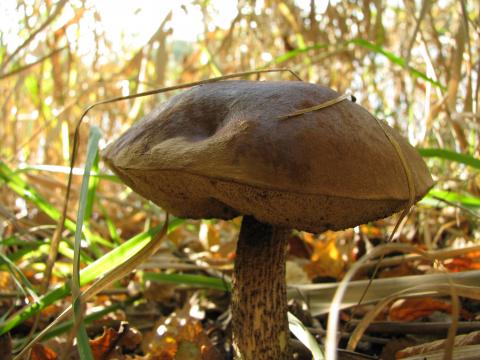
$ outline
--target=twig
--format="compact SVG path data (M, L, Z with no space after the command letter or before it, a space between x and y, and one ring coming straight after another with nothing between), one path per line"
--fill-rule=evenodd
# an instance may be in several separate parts
M446 335L452 323L446 321L444 322L411 322L389 321L383 322L374 322L370 323L366 331L370 333L395 334L431 334ZM458 322L458 333L466 333L477 330L480 330L480 321L464 321L462 322ZM354 327L358 325L359 321L357 320L353 320L349 322L349 330L353 330Z
M33 62L19 67L7 73L0 75L0 80L3 80L9 77L16 75L33 67L39 64L67 48L67 46L63 46L65 47L58 48L52 51L46 55Z
M414 31L407 48L407 51L405 59L405 63L408 68L409 65L411 56L411 52L416 39L418 33L420 29L420 25L425 17L426 14L431 5L431 0L423 0L422 5L418 19L415 19L416 23Z
M36 30L18 47L14 50L12 54L10 54L0 66L0 73L3 73L6 67L11 60L24 48L41 32L51 23L54 21L57 16L59 16L63 8L66 4L68 0L60 0L55 9L55 10L40 27Z
M452 258L466 254L470 252L480 251L480 245L471 247L456 249L447 249L425 252L430 256L438 260L443 260ZM383 260L380 266L383 267L387 267L400 264L409 261L413 261L417 260L424 259L424 256L420 255L410 254L409 255L397 256L389 258L383 259ZM377 266L378 260L368 261L362 265L361 269L366 269L371 268Z

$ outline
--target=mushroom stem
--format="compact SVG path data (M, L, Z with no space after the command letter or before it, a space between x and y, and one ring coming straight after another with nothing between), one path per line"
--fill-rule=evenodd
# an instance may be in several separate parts
M286 272L286 260L288 240L290 229L274 226L260 222L251 216L244 216L240 232L237 248L233 280L232 301L232 320L234 345L238 354L243 360L284 359L290 359L288 347L289 332L287 314L287 302L285 276Z

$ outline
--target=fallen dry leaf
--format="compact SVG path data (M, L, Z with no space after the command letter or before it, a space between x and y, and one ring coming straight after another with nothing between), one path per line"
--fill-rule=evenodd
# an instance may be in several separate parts
M114 352L119 340L119 335L118 331L112 328L105 328L103 334L90 341L91 350L95 360L99 360L106 359Z
M341 253L338 249L336 243L337 239L337 235L335 232L327 231L326 233L322 234L323 240L315 239L309 234L305 234L306 241L313 246L313 251L310 263L305 265L304 268L311 280L317 277L326 277L338 279L344 270L344 262Z
M49 348L41 344L35 344L32 348L30 359L31 360L54 360L58 359L56 352Z
M12 276L9 272L4 271L0 271L0 292L4 292L11 291L15 290L15 285L13 281Z
M201 359L210 360L221 359L199 321L190 317L188 313L188 309L182 309L161 320L155 325L154 331L146 335L143 346L144 352L155 359L167 360L180 359Z
M438 311L449 313L451 312L451 304L447 303L447 302L431 298L423 298L419 299L407 299L395 304L390 308L388 318L393 321L413 321L431 315L433 312ZM468 314L462 310L461 314L468 317Z
M95 360L112 359L126 359L123 355L123 348L131 351L135 350L141 343L142 337L140 333L134 329L131 329L128 323L122 322L118 331L112 328L105 328L103 334L90 341L90 344Z
M444 261L444 265L449 271L453 272L457 272L473 270L480 270L480 252L476 251L477 252L471 252L460 257L456 257L456 258Z

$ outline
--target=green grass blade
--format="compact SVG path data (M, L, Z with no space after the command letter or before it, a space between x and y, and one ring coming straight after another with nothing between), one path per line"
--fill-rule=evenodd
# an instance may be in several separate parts
M88 223L93 213L93 209L96 197L96 193L100 178L91 176L91 171L98 173L99 171L99 161L98 146L98 142L95 151L95 157L93 162L92 167L89 172L88 193L87 197L87 201L86 205L84 222ZM85 167L85 174L87 170Z
M314 360L321 360L325 359L324 355L320 347L314 337L302 323L299 319L289 312L288 313L289 330L296 336L298 340L304 344L311 352Z
M20 196L29 201L33 203L42 211L54 220L58 220L60 216L60 213L32 187L26 183L23 179L12 171L5 163L0 160L0 178L16 193ZM72 231L76 230L75 229L75 223L68 221L68 225L66 221L67 228Z
M281 55L275 58L261 69L266 68L267 68L274 64L280 64L298 56L304 53L311 52L309 51L316 50L325 49L329 47L329 44L316 44L302 48L298 48Z
M31 283L19 268L5 255L0 253L0 265L4 263L7 267L17 287L25 296L30 295L34 300L39 299Z
M98 205L106 223L110 237L116 244L120 244L121 242L120 236L115 225L109 215L107 211L100 201L99 203L98 201Z
M9 188L20 196L26 200L31 202L36 205L39 209L56 222L59 220L61 215L59 211L38 193L33 187L28 184L16 173L9 168L4 162L0 160L0 180L6 183ZM92 242L97 243L109 248L113 247L112 243L98 235L91 232L87 226L83 230L85 238ZM65 227L73 233L76 231L76 223L69 219L65 219Z
M27 246L32 246L37 247L42 245L46 242L39 240L24 240L20 239L13 235L3 239L0 239L0 245L3 246L18 246L22 247Z
M457 192L433 189L427 194L426 199L429 204L433 206L438 205L438 199L440 199L450 203L458 204L467 208L476 209L480 208L480 198L478 197L471 196L457 193Z
M0 246L15 246L17 247L16 251L7 253L7 256L10 261L15 262L21 258L25 255L37 249L41 246L48 242L38 240L34 241L28 241L20 239L13 235L4 239L0 239Z
M85 324L89 324L95 321L100 319L106 315L110 313L114 312L120 309L124 309L127 305L131 304L140 298L140 296L136 296L127 299L126 301L113 304L102 309L97 311L95 311L85 317L84 320ZM54 337L60 335L65 332L72 328L73 324L73 320L68 320L54 327L42 337L42 341L44 341Z
M480 159L475 158L471 155L459 153L454 151L445 149L429 148L420 148L418 150L422 157L434 157L442 159L449 160L470 166L477 169L480 169Z
M75 322L78 328L77 334L78 350L81 359L93 360L93 356L91 350L88 337L83 320L83 314L82 305L80 302L81 287L80 272L80 253L82 237L82 228L85 221L89 220L85 217L90 207L93 207L93 203L96 189L96 182L91 188L90 175L90 171L94 164L96 158L98 168L98 144L101 137L100 129L95 126L91 126L87 147L87 155L85 164L84 175L82 182L80 193L77 221L77 225L75 233L74 254L73 266L72 289L74 316ZM92 246L95 244L89 244Z
M402 67L413 75L418 77L430 83L436 87L446 90L446 86L431 78L423 72L420 71L407 64L406 59L399 57L392 53L386 50L381 46L370 42L364 39L358 38L345 42L348 44L354 44L358 46L362 47L373 52L384 56L391 62Z
M69 174L70 172L70 167L66 166L52 165L28 165L26 166L22 166L15 170L14 174L19 173L34 171L50 172L54 173ZM122 183L119 178L115 175L111 175L103 173L96 171L91 171L90 176L98 178L104 180L106 180L117 183ZM84 174L83 169L77 168L73 168L72 174L76 176L83 176Z
M370 51L383 56L391 62L403 68L413 75L419 77L437 87L446 90L446 86L428 76L423 72L418 70L407 64L406 60L386 50L381 46L370 42L362 38L358 38L343 42L342 42L337 45L339 47L346 47L351 44L357 46L362 47ZM301 47L286 53L274 59L264 67L268 67L274 64L279 64L305 53L315 50L328 48L331 44L316 44L306 47Z
M90 345L88 335L86 331L85 325L82 319L78 326L78 330L76 336L77 342L77 346L80 359L90 360L94 360L94 359ZM74 311L79 314L80 312L79 306L74 306ZM77 303L78 299L73 304Z
M80 280L82 287L111 270L127 260L150 241L155 235L161 231L163 225L159 225L151 229L133 237L123 244L115 248L80 271ZM11 316L4 322L0 323L0 335L4 334L33 316L46 307L63 298L70 295L70 288L68 284L64 284L41 297L37 302L30 304ZM184 219L173 219L169 224L168 232L171 232L184 222Z
M184 284L192 286L218 290L223 291L231 291L231 284L223 279L208 276L192 274L183 274L173 273L169 274L165 273L157 273L145 272L142 279L146 280L160 282L165 282L177 284Z
M18 248L13 252L9 252L7 256L12 262L16 262L23 258L28 261L31 258L40 258L48 253L50 249L50 239L45 239L41 241L27 241L18 239L14 236L2 240L0 240L0 245L11 246L15 246ZM66 257L66 258L73 259L73 250L68 241L62 240L59 246L59 253ZM90 263L94 261L82 251L81 256L83 262Z

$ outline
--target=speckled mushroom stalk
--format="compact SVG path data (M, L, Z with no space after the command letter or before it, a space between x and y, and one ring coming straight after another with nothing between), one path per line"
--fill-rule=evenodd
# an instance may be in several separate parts
M259 222L253 216L244 216L238 241L233 279L232 298L232 323L234 342L237 351L243 360L264 359L291 359L288 348L289 331L287 316L286 272L285 268L288 240L291 231L287 228L279 227Z
M432 180L424 162L414 148L391 128L382 125L367 111L358 104L345 100L317 111L286 119L285 115L339 98L338 93L326 87L301 82L222 81L195 87L171 98L133 126L103 152L103 157L108 166L132 189L176 216L196 219L209 218L230 219L244 214L235 265L232 303L234 344L244 359L288 359L288 331L285 286L285 262L288 228L320 233L326 230L339 230L382 218L402 209L410 203L410 190L415 189L414 200L420 199L432 185ZM407 186L405 167L399 157L397 146L408 166L413 186Z

